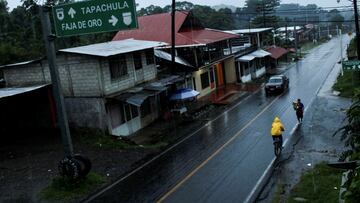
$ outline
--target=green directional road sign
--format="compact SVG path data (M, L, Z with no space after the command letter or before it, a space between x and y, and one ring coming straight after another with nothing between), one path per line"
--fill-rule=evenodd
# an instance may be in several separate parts
M137 23L135 3L134 0L91 0L79 2L59 5L53 7L53 14L55 25L55 30L58 37L70 36L84 34L113 31L137 28Z
M344 61L342 62L342 66L344 70L360 70L360 61L358 60L353 60L349 61Z

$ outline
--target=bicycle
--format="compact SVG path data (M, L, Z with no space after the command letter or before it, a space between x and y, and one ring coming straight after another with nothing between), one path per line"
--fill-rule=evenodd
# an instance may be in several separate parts
M279 157L282 151L282 147L280 141L280 137L275 137L274 140L273 145L274 143L274 152L276 157Z

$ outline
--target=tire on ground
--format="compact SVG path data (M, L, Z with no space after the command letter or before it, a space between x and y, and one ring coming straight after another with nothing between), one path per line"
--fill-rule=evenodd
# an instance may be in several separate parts
M86 176L90 171L92 167L91 160L86 157L79 154L75 154L73 158L77 160L80 164L80 176L82 177L86 177Z
M59 172L61 176L71 178L69 179L76 180L78 179L82 176L80 175L81 167L79 161L71 157L66 157L60 161L58 165Z

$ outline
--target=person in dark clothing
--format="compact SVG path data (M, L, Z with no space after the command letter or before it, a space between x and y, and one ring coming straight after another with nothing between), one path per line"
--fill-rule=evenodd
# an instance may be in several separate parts
M297 99L297 102L295 104L295 109L297 118L299 123L302 123L303 119L304 106L300 99Z

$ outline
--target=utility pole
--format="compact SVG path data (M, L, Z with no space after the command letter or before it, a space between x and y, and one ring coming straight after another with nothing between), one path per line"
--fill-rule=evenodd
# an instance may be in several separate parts
M174 73L175 71L175 13L176 15L175 6L175 0L172 0L172 7L171 24L171 63L172 67L171 68L171 72Z
M360 39L359 22L358 15L357 0L352 0L353 4L354 12L355 22L356 32L357 54L357 59L360 60ZM337 0L338 4L340 1L341 0Z
M298 43L297 36L296 25L294 25L294 31L293 35L294 33L295 43L295 53L296 59L298 56L298 49L297 51L298 47Z
M276 47L275 36L275 27L272 32L273 32L273 46Z
M285 30L285 41L287 49L288 47L288 33L287 26L288 26L286 21Z
M264 0L262 0L262 4L263 14L263 23L264 29L266 27L265 14L265 5Z
M342 39L342 31L340 28L339 32L340 38L340 54L341 68L341 74L343 77L344 72L343 74L343 69L342 65L343 61L343 54Z
M357 0L353 0L354 11L355 19L356 34L357 48L357 57L359 61L360 59L360 37L359 24L357 5Z
M56 36L52 34L51 29L51 25L50 21L49 14L51 8L48 6L39 6L40 10L44 41L45 41L46 51L50 72L53 90L54 99L55 99L57 113L58 123L60 128L63 146L64 146L64 151L66 156L73 157L74 154L70 132L68 124L67 115L64 106L64 101L61 88L59 75L58 70L56 66L56 58L54 41Z

